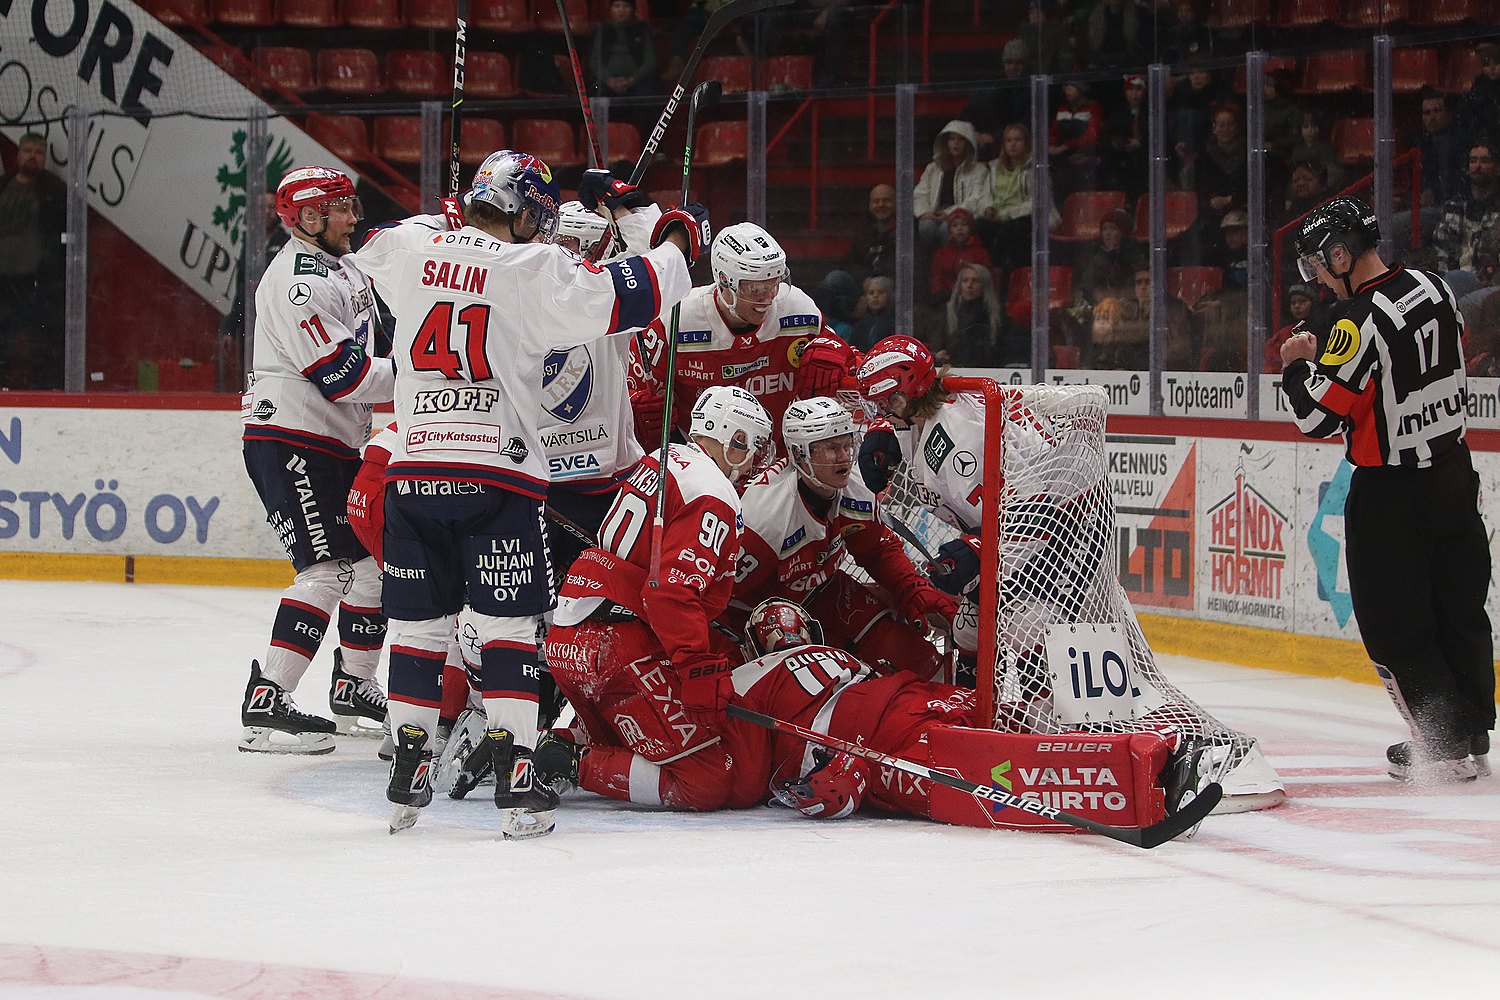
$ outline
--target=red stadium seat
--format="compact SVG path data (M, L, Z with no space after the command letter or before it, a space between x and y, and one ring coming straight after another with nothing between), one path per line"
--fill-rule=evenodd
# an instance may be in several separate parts
M1215 30L1244 28L1256 23L1267 23L1270 19L1270 0L1213 0L1210 6L1207 25Z
M323 114L314 112L307 115L306 131L338 158L347 161L367 160L370 155L369 133L365 119L354 115Z
M213 0L213 21L220 24L232 25L238 27L268 27L277 23L270 0Z
M1392 91L1396 94L1418 94L1426 87L1436 85L1439 79L1439 65L1438 52L1435 47L1401 47L1392 49L1391 60Z
M750 56L736 55L734 56L714 56L703 59L698 70L698 80L719 80L724 92L735 93L748 92L752 87L752 60Z
M1165 212L1166 238L1171 239L1180 235L1196 222L1198 211L1197 195L1190 191L1170 191L1165 193ZM1138 240L1150 240L1149 195L1142 195L1137 202L1133 232L1129 235Z
M494 98L513 97L518 94L509 60L504 53L471 50L466 54L465 67L465 95L481 98Z
M799 55L769 56L764 60L761 67L762 73L761 86L768 90L812 90L814 62L813 56Z
M1309 55L1304 66L1301 85L1298 89L1299 93L1312 94L1337 93L1360 88L1369 89L1371 77L1368 51L1360 49L1315 52Z
M1407 0L1348 0L1335 22L1339 27L1350 28L1377 28L1405 22L1409 16L1409 6Z
M163 24L173 26L206 22L209 18L206 0L137 0L139 6Z
M1223 270L1217 267L1173 267L1167 269L1166 278L1167 293L1177 298L1190 307L1196 304L1204 295L1221 290L1223 286Z
M375 146L377 155L382 159L399 164L416 164L421 162L422 154L421 119L417 116L386 116L375 119Z
M1338 13L1338 0L1282 0L1278 16L1271 22L1273 26L1285 29L1309 28L1321 26L1333 20Z
M1006 299L1007 312L1013 322L1029 327L1031 316L1031 292L1032 270L1029 266L1022 266L1011 272ZM1071 268L1064 266L1054 266L1049 269L1049 285L1048 306L1049 310L1066 307L1072 301Z
M643 142L640 129L631 123L611 121L608 127L608 159L612 162L624 160L633 164L638 159L643 147Z
M393 30L403 26L399 0L356 0L345 5L344 20L351 27L370 29Z
M1279 72L1295 74L1298 66L1298 59L1293 56L1267 56L1263 62L1264 73L1268 75ZM1239 64L1236 69L1233 87L1236 93L1241 94L1245 93L1246 85L1246 70L1244 64Z
M220 69L245 86L253 86L255 70L249 58L238 49L232 46L219 44L208 44L199 49L202 55Z
M697 137L697 146L693 152L693 164L708 167L721 166L746 160L748 155L748 124L742 120L710 123L700 128Z
M1330 140L1340 161L1346 164L1355 164L1373 160L1375 139L1374 135L1375 125L1373 118L1340 118L1334 123Z
M1068 195L1064 200L1060 225L1052 234L1053 238L1064 241L1083 241L1097 238L1101 222L1110 211L1126 208L1126 194L1122 191L1082 191Z
M523 33L532 30L531 16L529 0L474 0L470 7L470 23L475 27L485 30L503 33Z
M500 121L494 119L465 117L462 126L460 160L465 165L476 166L492 153L506 147L504 127ZM444 125L442 147L446 156L451 142L451 127Z
M582 43L583 34L592 30L588 0L566 0L565 6L568 18L568 25L576 40ZM538 30L561 33L562 23L555 3L550 0L538 0L533 9L533 26Z
M1446 27L1481 20L1480 0L1426 0L1417 4L1411 23L1417 27Z
M538 157L554 170L565 167L580 166L583 161L575 146L573 128L568 122L554 119L522 119L513 126L512 136L515 148Z
M1475 48L1465 44L1446 51L1441 61L1442 70L1437 89L1447 93L1467 93L1471 88L1475 79L1481 71L1480 59Z
M342 23L338 6L338 0L277 0L276 6L278 19L281 24L294 27L313 28L330 28L338 26Z
M320 51L318 55L318 80L321 88L335 93L362 96L373 96L384 91L377 55L369 49L347 48L332 48Z
M451 57L447 58L436 52L424 50L393 50L386 54L386 85L390 90L401 94L415 96L435 96L443 94L451 94L453 85Z
M257 71L261 76L282 89L297 94L309 92L315 88L310 54L306 48L269 46L257 48L253 51L253 61Z
M457 0L405 0L405 21L408 26L427 29L453 31L456 25L457 15Z

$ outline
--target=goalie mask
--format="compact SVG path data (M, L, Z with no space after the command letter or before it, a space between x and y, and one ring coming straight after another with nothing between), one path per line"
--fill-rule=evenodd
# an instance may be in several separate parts
M785 410L782 419L782 434L792 463L797 472L816 487L826 491L838 491L846 486L853 468L855 427L852 417L844 407L831 397L814 397L790 403Z
M541 160L531 155L510 150L499 150L489 155L479 167L470 190L462 196L466 210L477 201L487 204L510 216L511 236L518 242L550 243L556 235L561 201L560 190L549 167ZM530 235L523 239L516 231L517 220L526 220L535 227Z
M753 608L745 628L745 636L751 658L803 645L824 645L824 636L821 624L799 605L783 598L768 598Z
M575 200L563 203L560 209L556 242L590 260L603 258L605 253L595 255L591 252L605 240L608 229L606 222L600 215L585 208L581 202Z
M692 409L689 433L690 438L707 438L722 445L722 458L713 456L735 486L770 464L774 454L771 419L756 397L741 387L718 385L707 388L700 396Z
M898 394L910 402L925 396L936 380L934 359L927 347L919 341L909 336L892 335L874 344L856 373L862 396L884 409L889 409L892 397Z
M714 239L711 248L711 266L721 304L746 322L758 324L779 292L780 286L789 276L786 254L777 241L760 226L748 222L732 225L720 231Z
M797 757L783 763L772 780L770 792L776 801L811 818L820 819L841 819L853 814L860 807L868 786L868 765L862 760L847 753L814 746L804 757ZM797 778L784 776L803 765L810 756L811 766Z

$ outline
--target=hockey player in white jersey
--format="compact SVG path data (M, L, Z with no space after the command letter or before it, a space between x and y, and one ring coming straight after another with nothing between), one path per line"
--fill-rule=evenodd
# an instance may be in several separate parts
M349 239L361 216L353 182L339 170L307 166L287 174L276 191L277 213L293 236L269 265L257 288L253 368L242 404L243 448L247 470L297 574L282 596L264 663L253 662L242 709L241 751L323 753L333 750L334 722L299 711L290 697L318 649L337 608L341 648L336 653L330 705L341 722L360 717L381 722L387 706L374 674L386 627L379 600L380 570L350 529L345 500L359 466L359 448L369 439L373 404L392 399L394 376L391 359L370 357L378 322L373 294L367 278L348 263Z
M410 826L430 799L431 734L437 725L440 676L454 617L467 601L480 642L482 693L495 757L496 797L505 837L519 840L551 832L556 797L532 782L531 753L536 740L538 673L535 617L551 606L550 560L542 511L550 474L539 428L544 361L550 352L645 326L690 290L688 268L707 235L707 220L681 207L661 214L647 253L596 267L553 245L560 204L558 188L546 163L525 154L502 149L485 159L463 199L466 225L453 232L442 219L421 216L373 235L355 258L396 314L397 421L402 433L387 472L384 605L391 624L390 716L397 749L386 796L393 804L391 832Z

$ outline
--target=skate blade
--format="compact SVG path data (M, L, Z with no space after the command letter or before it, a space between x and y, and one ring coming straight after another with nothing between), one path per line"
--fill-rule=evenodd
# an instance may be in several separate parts
M389 833L393 835L400 831L411 828L415 825L420 814L421 808L413 805L393 804L389 822Z
M457 787L465 762L486 733L486 722L483 713L464 710L437 757L438 763L432 782L433 790L450 794ZM477 783L463 789L457 798L461 798L475 787Z
M334 720L337 734L344 736L367 737L385 737L388 731L382 721L374 720L362 715L335 715Z
M377 756L381 761L391 762L394 758L394 742L389 733L385 733L382 744L377 751Z
M555 811L529 812L524 809L507 809L501 811L504 817L502 825L502 835L504 840L524 840L537 838L552 833L555 826Z
M331 753L336 748L332 735L319 733L289 733L261 727L246 727L238 744L238 751L251 753L317 755Z
M1471 757L1474 764L1476 774L1476 778L1486 778L1492 776L1492 771L1487 754L1476 754Z

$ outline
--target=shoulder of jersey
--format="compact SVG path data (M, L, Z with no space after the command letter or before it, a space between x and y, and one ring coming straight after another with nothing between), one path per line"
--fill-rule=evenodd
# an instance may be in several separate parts
M778 326L777 335L794 336L806 336L815 335L822 325L821 312L808 294L793 285L784 285L782 294L777 297L775 310Z
M740 499L733 486L711 458L696 447L673 445L668 465L672 481L676 483L683 503L689 503L702 496L717 497L736 509L740 509Z
M789 468L790 463L788 458L783 457L776 460L766 469L751 479L746 485L746 490L753 488L765 486L782 477L782 473Z

